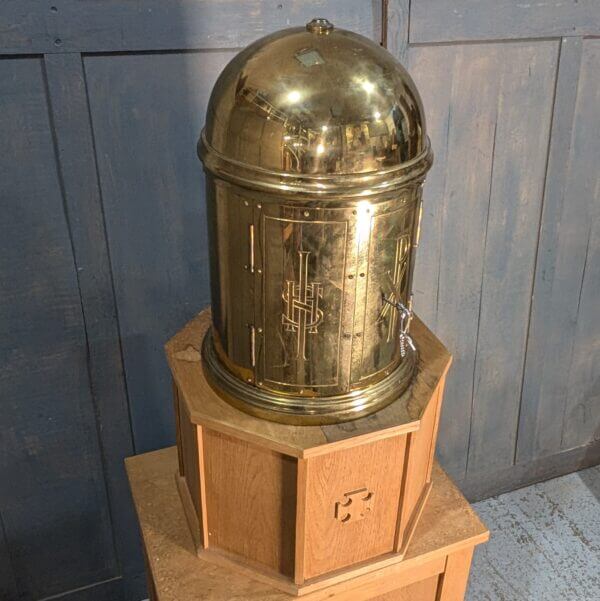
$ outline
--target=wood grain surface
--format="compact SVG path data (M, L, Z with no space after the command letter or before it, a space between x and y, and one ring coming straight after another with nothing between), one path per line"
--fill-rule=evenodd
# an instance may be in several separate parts
M111 385L119 376L103 370L113 365L111 320L100 320L107 328L104 346L89 313L83 313L80 294L93 295L91 280L79 281L64 203L61 175L57 172L53 125L49 111L44 61L37 56L18 60L0 60L0 128L2 132L2 151L0 155L0 201L3 207L0 222L0 386L2 398L0 472L0 556L7 559L0 571L0 597L11 599L48 597L90 582L109 580L119 574L118 558L113 539L111 509L107 493L115 494L120 480L120 500L126 499L121 462L115 465L115 453L129 453L132 446L122 445L120 424L107 434L111 422L104 410L118 417L119 391ZM107 376L98 389L92 391L90 379L100 384L102 374ZM112 388L116 396L110 400L103 395ZM116 520L126 515L114 507ZM94 547L93 554L84 550L84 545ZM106 470L110 471L109 481L105 481ZM108 443L105 456L102 443Z
M411 584L401 589L392 591L388 593L371 598L374 601L437 601L436 597L438 588L439 576L432 576L422 581Z
M406 444L406 436L399 436L310 458L307 467L306 543L304 563L304 578L310 578L382 555L393 552ZM364 487L373 497L371 510L365 519L344 523L335 519L335 503L344 501L344 494Z
M424 190L425 207L421 248L427 257L422 264L418 256L415 277L415 305L453 352L456 361L448 377L439 448L441 459L454 476L463 480L469 471L498 470L514 463L533 281L552 112L558 45L556 41L518 42L507 44L422 46L410 50L410 65L428 112L435 117L429 129L434 148L441 148L442 158L431 170L433 191ZM433 249L427 249L428 240L436 239ZM449 93L439 94L441 84Z
M296 462L291 458L206 428L204 432L204 448L206 483L209 548L213 546L235 553L263 566L292 577L294 573L294 544L296 501Z
M328 18L338 26L355 31L379 41L381 36L381 5L361 0L307 0L275 3L265 0L226 0L174 0L166 4L160 0L85 0L74 3L68 0L53 0L54 11L47 6L42 10L35 0L6 0L0 23L4 32L0 39L0 52L5 54L82 52L86 53L203 50L231 48L240 49L262 36L283 28L305 24L317 15Z
M197 426L190 421L187 415L185 407L181 407L179 416L180 420L178 429L180 433L183 465L183 471L181 475L185 478L194 506L198 519L201 519L200 472Z
M524 38L542 38L568 36L598 35L600 31L600 6L596 0L552 0L545 2L516 2L512 0L454 0L450 2L443 0L418 0L411 4L411 43L425 43L453 41L458 42L478 40L502 40Z
M126 464L145 547L160 601L238 600L263 601L286 601L296 598L248 577L197 557L181 505L173 476L178 464L174 447L128 459ZM308 601L326 601L335 591L335 598L341 601L354 601L392 592L403 586L440 574L444 570L447 556L472 547L487 540L489 533L464 498L440 468L436 464L433 475L433 491L405 560L392 566L364 574L334 588L308 593L302 597Z

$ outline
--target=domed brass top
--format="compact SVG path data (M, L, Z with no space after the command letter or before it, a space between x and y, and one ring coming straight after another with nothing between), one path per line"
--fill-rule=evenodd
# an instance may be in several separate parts
M260 189L278 189L300 193L366 195L401 184L424 173L430 166L431 154L426 133L421 99L411 78L399 62L383 48L363 36L336 28L325 19L315 19L303 27L283 30L258 40L241 52L225 67L214 88L208 107L206 125L199 142L199 153L207 168L222 177Z

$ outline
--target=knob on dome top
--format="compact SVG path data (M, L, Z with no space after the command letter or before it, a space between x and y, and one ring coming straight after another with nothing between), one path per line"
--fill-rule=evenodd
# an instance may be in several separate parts
M332 31L334 28L333 24L324 18L316 18L308 22L306 26L307 31L312 32L310 33L326 34Z

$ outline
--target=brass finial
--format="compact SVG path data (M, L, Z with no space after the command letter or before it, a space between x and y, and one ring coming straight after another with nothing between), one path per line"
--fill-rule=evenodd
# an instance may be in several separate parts
M315 18L307 24L306 28L309 32L323 35L329 34L334 28L333 24L325 18Z

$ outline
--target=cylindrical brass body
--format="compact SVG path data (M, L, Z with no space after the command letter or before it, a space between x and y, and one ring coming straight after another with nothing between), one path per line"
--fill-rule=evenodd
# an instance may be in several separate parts
M203 358L213 387L237 407L268 419L301 424L328 423L352 419L375 410L397 398L410 383L417 356L407 334L409 315L398 308L410 309L412 276L419 226L422 182L432 161L419 96L408 74L389 53L364 37L334 28L325 20L315 20L305 28L288 29L259 40L235 57L221 75L213 91L198 151L206 169L213 326L203 345Z

